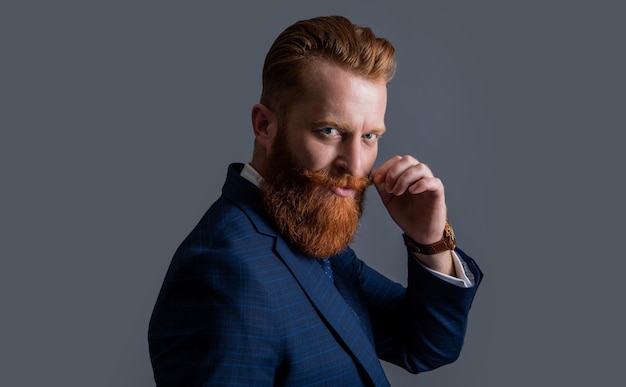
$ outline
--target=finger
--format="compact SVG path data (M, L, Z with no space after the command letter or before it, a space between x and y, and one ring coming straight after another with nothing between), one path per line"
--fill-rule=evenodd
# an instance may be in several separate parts
M432 192L439 192L443 193L444 187L443 182L439 178L433 177L428 178L423 178L418 180L411 184L408 188L408 192L412 194L418 194L429 191Z
M373 179L376 184L386 183L388 189L392 189L391 180L395 180L404 170L420 163L413 156L406 155L404 156L395 156L387 161L373 173Z
M409 187L409 186L422 179L434 177L428 166L415 160L408 159L400 161L390 167L385 176L385 190L396 195L402 195ZM415 165L414 162L418 162Z
M433 178L432 174L428 168L423 164L417 164L419 165L412 166L401 172L402 173L393 180L387 180L385 184L386 190L398 196L403 194L411 187L421 180ZM393 171L390 170L388 174L388 179L393 175Z
M394 156L381 165L379 168L372 172L371 176L375 184L379 184L384 182L387 172L393 165L395 163L403 158L400 156Z

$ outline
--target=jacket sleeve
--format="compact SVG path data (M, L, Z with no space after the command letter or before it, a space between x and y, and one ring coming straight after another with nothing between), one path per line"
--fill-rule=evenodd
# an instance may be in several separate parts
M363 299L369 313L374 341L379 358L400 366L413 373L427 371L455 361L458 357L462 348L466 331L469 311L478 286L482 278L482 274L475 261L458 248L456 253L465 261L475 277L475 285L467 289L449 283L428 272L408 254L408 279L406 288L386 278L366 265L355 257L353 263L360 285Z
M156 383L158 387L226 385L233 386L272 385L279 354L279 338L272 321L272 308L266 285L259 281L249 266L231 254L229 246L222 246L218 249L200 248L197 243L181 247L173 260L154 309L149 328L149 348Z

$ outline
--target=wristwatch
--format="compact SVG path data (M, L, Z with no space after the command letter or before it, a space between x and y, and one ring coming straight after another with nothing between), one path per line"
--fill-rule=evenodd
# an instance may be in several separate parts
M426 255L433 255L438 253L455 249L456 245L456 241L454 232L448 220L446 222L442 239L434 243L426 245L418 243L407 235L403 233L405 245L414 252L420 253Z

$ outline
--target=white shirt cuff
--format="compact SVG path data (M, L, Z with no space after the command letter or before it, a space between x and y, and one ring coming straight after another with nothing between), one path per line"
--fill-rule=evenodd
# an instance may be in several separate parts
M451 251L453 258L453 263L457 274L460 278L455 277L441 273L437 271L431 269L422 264L416 259L420 265L428 271L439 278L447 282L457 286L468 288L474 286L474 276L467 266L466 262L461 259L456 253L455 251Z

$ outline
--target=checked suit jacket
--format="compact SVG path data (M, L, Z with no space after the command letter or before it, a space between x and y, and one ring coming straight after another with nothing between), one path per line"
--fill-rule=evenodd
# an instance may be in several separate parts
M325 274L317 261L292 248L278 232L264 210L258 188L240 175L242 164L231 164L221 196L210 208L176 251L166 275L150 320L148 336L151 361L157 386L389 386L379 359L384 359L414 373L429 370L454 361L459 355L463 343L469 310L477 287L460 288L433 276L412 259L408 258L408 284L406 288L384 277L359 260L350 247L330 259L334 274L334 283ZM479 284L482 274L471 258L458 249Z

